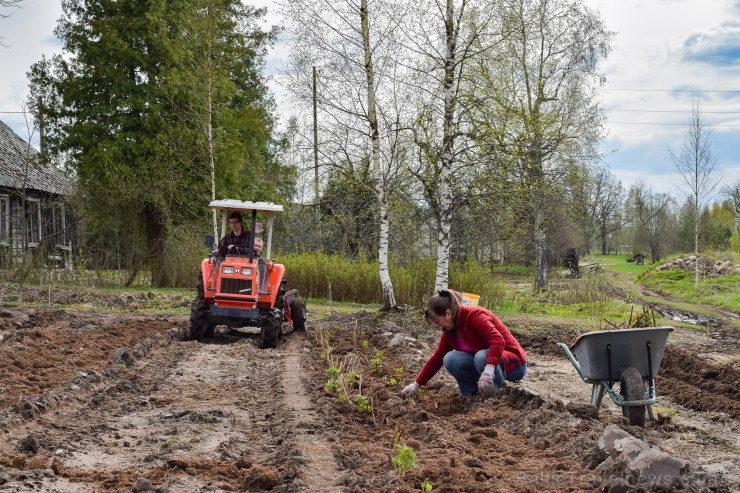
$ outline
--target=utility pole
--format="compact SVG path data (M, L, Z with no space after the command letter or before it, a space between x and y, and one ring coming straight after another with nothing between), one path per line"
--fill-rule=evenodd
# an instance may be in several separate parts
M315 212L315 221L318 223L320 219L319 200L319 182L318 159L318 140L317 117L317 73L315 65L313 68L313 129L314 151L314 168L315 174L314 178L315 198L314 202Z

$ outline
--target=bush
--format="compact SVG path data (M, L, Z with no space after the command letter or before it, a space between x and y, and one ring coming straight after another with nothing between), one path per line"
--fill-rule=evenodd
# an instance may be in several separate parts
M332 300L362 303L383 303L377 260L368 260L365 255L360 254L357 258L350 260L338 254L329 255L324 253L315 253L300 253L281 256L276 260L286 265L286 275L289 287L298 289L302 296L310 298L328 298L330 282ZM435 273L435 258L424 258L403 265L392 259L390 263L389 270L397 303L417 306L425 304L432 291ZM450 268L450 286L457 290L481 295L481 303L489 305L497 303L505 297L504 283L493 275L487 268L469 261L464 263L451 263Z

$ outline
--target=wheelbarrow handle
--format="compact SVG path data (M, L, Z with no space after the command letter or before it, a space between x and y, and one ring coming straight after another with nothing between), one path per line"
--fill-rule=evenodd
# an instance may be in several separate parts
M557 344L565 353L575 368L579 375L583 381L587 381L583 374L581 367L568 347L565 343L561 342Z

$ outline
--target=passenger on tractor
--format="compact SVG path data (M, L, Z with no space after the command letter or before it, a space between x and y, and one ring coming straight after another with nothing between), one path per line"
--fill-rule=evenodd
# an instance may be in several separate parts
M231 231L225 235L219 243L218 254L219 258L225 258L227 254L248 254L248 248L250 240L250 232L244 230L243 223L243 218L240 212L234 211L229 216L229 223Z
M254 247L254 251L257 257L261 258L261 254L263 249L263 242L262 238L256 237Z

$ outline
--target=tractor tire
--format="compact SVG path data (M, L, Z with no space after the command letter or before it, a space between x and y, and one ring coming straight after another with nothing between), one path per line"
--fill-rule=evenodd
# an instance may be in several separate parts
M304 299L297 297L290 300L290 313L293 324L293 330L295 331L306 332L306 303Z
M212 336L214 332L214 324L210 321L208 313L208 306L202 298L198 298L192 303L190 319L189 334L189 338L193 340L201 340L206 337Z
M645 399L645 392L646 388L642 377L639 371L633 367L628 367L623 372L621 376L620 387L620 393L624 400L630 401L641 400ZM639 426L644 426L646 418L646 406L631 406L622 408L626 410L626 416L630 425Z
M198 274L198 279L196 285L197 294L197 298L195 299L201 299L201 300L205 299L204 283L203 278L202 272Z
M261 349L276 348L277 346L278 340L280 336L280 320L271 316L266 320L264 321L261 327L260 338L261 336Z

